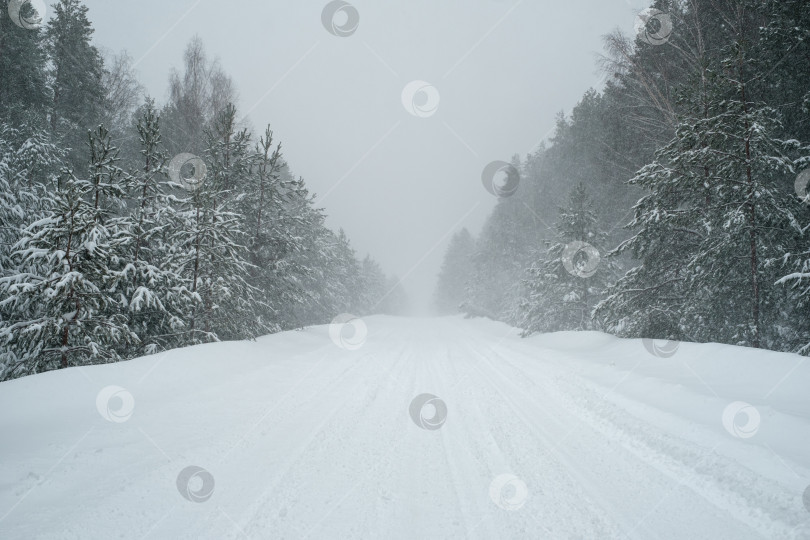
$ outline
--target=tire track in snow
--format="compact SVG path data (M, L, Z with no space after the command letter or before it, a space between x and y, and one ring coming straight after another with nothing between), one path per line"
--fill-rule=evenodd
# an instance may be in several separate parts
M242 520L244 530L260 539L266 530L275 530L279 533L276 526L288 523L287 515L296 511L296 503L301 495L299 491L313 471L311 467L321 455L333 453L340 456L340 447L344 445L350 434L362 429L364 413L370 410L369 406L376 394L372 392L361 392L363 388L374 387L368 383L380 379L389 380L391 372L405 364L403 355L395 355L392 363L384 368L379 375L375 369L369 369L367 374L349 389L342 389L345 396L337 407L320 392L315 393L319 400L318 407L327 407L326 416L289 455L289 459L276 471L272 482ZM291 532L292 537L303 537L309 526L305 520ZM379 366L378 358L373 354L367 354L363 357L369 360L362 365L373 367ZM346 371L329 386L339 387L341 382L357 369Z
M462 459L461 450L465 449L463 445L457 445L453 450L448 439L456 432L445 424L438 432L443 450L442 455L446 465L461 523L467 538L471 528L471 520L467 503L460 491L462 476L455 464L455 459ZM430 363L428 371L434 380L437 388L443 388L447 386L446 370L440 369L441 362ZM459 427L463 427L460 416L457 414ZM443 393L444 397L438 396L447 402L448 398L447 394ZM467 494L476 492L472 490L464 490ZM449 352L447 364L451 364Z
M592 429L610 437L619 438L626 449L675 482L689 488L708 503L767 538L794 538L794 529L806 521L805 509L795 506L796 495L779 484L747 469L745 465L716 453L685 439L671 435L633 415L619 405L606 399L607 395L595 384L573 373L578 382L577 391L595 396L593 401L602 405L599 410L586 407L572 397L574 392L561 392L560 387L571 386L571 379L557 377L557 385L543 387L564 399L566 408L579 409L578 419ZM534 384L538 384L531 375L501 354L503 363L512 367L521 374L519 380L531 380ZM721 438L713 450L722 444L743 444L738 441ZM520 351L512 350L513 356L531 361L531 357ZM782 509L779 515L772 515L767 509ZM639 433L647 434L640 438Z
M788 527L783 523L766 518L767 522L763 524L761 507L748 505L745 500L760 491L752 488L750 482L761 485L767 492L782 491L783 507L789 507L794 496L770 482L748 471L741 472L748 479L739 483L739 491L715 485L718 472L730 468L733 464L714 453L715 448L697 447L682 440L677 440L645 422L633 419L631 414L608 401L604 392L595 391L592 384L572 372L561 373L558 368L544 364L543 368L556 375L554 384L542 384L524 369L520 368L504 354L484 345L504 366L509 366L519 374L514 377L502 374L503 379L525 383L530 382L546 395L554 396L562 410L577 411L573 418L582 427L574 426L566 433L565 438L584 435L583 428L599 434L602 438L620 441L624 450L663 476L672 487L656 500L658 505L666 501L671 504L675 490L686 489L720 512L734 518L745 529L739 529L737 535L728 538L742 538L744 534L767 538L791 538ZM585 393L590 397L587 402L597 404L599 409L585 406L572 396ZM534 358L524 353L509 349L513 356L536 362ZM657 505L640 520L645 523L653 512L661 512ZM647 437L640 437L639 433L646 433ZM555 351L556 356L567 356ZM683 493L678 501L684 500ZM740 473L732 473L733 478Z
M511 418L529 429L529 433L513 425L509 430L503 429L504 434L523 434L524 439L515 441L512 448L516 460L521 469L515 473L530 485L530 494L544 488L550 495L543 498L545 504L556 504L567 509L569 514L572 508L576 509L576 517L586 529L577 532L584 537L649 539L653 536L630 536L619 531L631 529L611 506L607 506L604 501L609 500L578 471L578 466L557 450L552 436L542 425L529 419L525 412L528 407L520 407L496 380L482 371L481 367L488 367L499 379L503 376L496 370L492 369L487 358L478 349L469 346L469 354L482 360L473 367L477 374L473 379L487 386L497 398L489 400L493 410L500 403L507 413L499 415L504 418ZM555 534L561 534L554 529L570 531L572 524L556 522L539 526L549 529ZM554 416L535 406L534 417L550 419ZM541 470L537 470L538 451L548 459ZM529 507L528 501L526 507L514 513L519 514ZM559 426L565 425L554 419Z
M482 385L472 377L470 356L467 346L461 345L448 351L447 362L442 365L445 380L453 381L444 392L455 406L450 433L457 435L456 453L464 458L462 468L455 476L462 478L467 495L474 495L470 501L478 504L469 510L474 514L468 522L465 538L496 538L507 533L511 537L538 534L538 527L548 534L552 532L522 512L509 512L496 506L489 496L490 485L495 477L501 474L517 471L521 468L513 465L514 458L500 446L499 441L509 438L503 431L501 419L491 410L482 408L481 392L475 392L475 384ZM506 523L508 530L498 530L496 523Z
M331 421L354 397L354 390L362 385L371 375L359 380L343 398L332 401L324 399L324 394L331 389L339 388L343 382L363 367L374 366L374 354L363 354L347 365L342 360L351 360L351 353L345 353L334 370L317 374L318 384L303 385L298 396L288 396L283 407L274 411L274 415L260 431L244 441L235 451L229 443L229 450L220 455L221 462L217 473L218 483L223 484L229 478L236 484L262 490L254 496L258 500L247 508L247 515L261 514L263 495L277 488L284 477L313 443L316 438L328 428ZM228 510L226 514L237 522L236 527L218 513L208 513L204 521L195 523L188 530L188 537L207 537L217 530L220 537L241 538L251 520L238 518L246 514L246 509L233 502L246 496L244 492L230 492L230 497L223 499L228 489L222 489L218 491L219 506ZM279 460L281 464L267 480L273 487L269 490L256 483L256 479L267 477L254 465L267 463L266 453L272 455L275 446L283 446L267 439L277 433L282 434L288 439L293 435L294 441L287 442ZM308 431L302 429L302 418L325 418ZM244 464L252 465L251 470L244 470ZM264 537L260 532L257 537Z

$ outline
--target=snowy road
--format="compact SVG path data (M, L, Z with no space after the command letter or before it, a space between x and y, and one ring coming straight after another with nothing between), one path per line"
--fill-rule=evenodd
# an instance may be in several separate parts
M597 333L563 333L522 340L507 326L482 320L367 318L368 337L358 350L345 350L331 342L326 326L263 338L253 343L211 344L118 364L63 371L0 384L0 538L638 538L709 538L713 539L810 538L810 515L801 498L810 480L809 368L800 357L724 346L682 344L669 359L652 355L639 340L620 340ZM414 399L427 392L439 400L420 409L427 422L437 413L435 429L420 428L408 412ZM749 402L759 415L755 422L745 415L724 427L723 420L735 400ZM100 394L110 384L123 389ZM758 374L742 380L735 372Z

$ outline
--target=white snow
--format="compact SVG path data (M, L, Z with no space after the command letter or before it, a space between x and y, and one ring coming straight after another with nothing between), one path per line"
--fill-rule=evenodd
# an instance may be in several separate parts
M641 340L622 340L599 333L556 333L521 340L514 329L485 320L364 317L367 340L356 350L334 344L327 325L273 335L255 341L198 346L115 364L69 369L0 383L0 539L281 538L683 538L687 539L810 538L810 513L801 498L810 481L810 363L800 356L712 344L681 344L668 359L653 355ZM408 411L417 396L424 404L422 429ZM446 407L446 418L431 418Z

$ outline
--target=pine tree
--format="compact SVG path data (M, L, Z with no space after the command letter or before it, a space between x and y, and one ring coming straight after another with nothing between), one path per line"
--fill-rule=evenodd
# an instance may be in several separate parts
M94 131L88 132L88 146L90 155L89 176L89 182L92 187L90 195L92 205L97 218L101 223L123 211L126 203L125 196L131 182L131 177L120 167L119 148L113 144L111 134L102 124Z
M19 257L14 257L15 247L23 238L25 225L45 217L47 209L45 202L48 196L45 186L58 168L62 156L60 151L51 143L47 133L41 130L22 131L0 123L0 278L14 279L21 271ZM0 380L18 375L25 372L28 359L24 349L3 346L11 326L24 319L29 313L18 311L13 304L13 299L7 298L0 285L0 334Z
M246 220L248 239L248 256L251 264L250 273L250 281L256 288L260 295L256 307L259 311L255 314L267 331L276 331L281 328L279 312L284 306L279 304L278 300L284 279L282 268L278 263L290 248L288 244L290 240L283 230L279 230L279 219L285 200L285 190L282 184L280 173L286 165L283 160L280 143L274 146L273 133L268 126L264 134L255 147L250 172L247 176L246 195L240 202L241 213Z
M20 269L16 274L0 279L0 292L5 299L3 305L15 312L15 318L0 331L0 341L14 353L18 363L10 368L12 374L33 373L76 365L117 360L116 347L137 339L127 328L125 318L113 309L113 301L108 292L115 284L116 275L109 270L108 264L117 249L115 237L101 221L92 201L95 189L92 183L66 171L60 181L59 188L49 195L47 215L27 227L16 246Z
M475 242L468 230L465 228L454 234L449 243L439 275L436 290L434 296L434 308L440 315L460 313L460 307L464 299L472 265L472 257L475 247Z
M330 273L330 278L327 282L330 286L329 294L332 307L332 312L336 315L342 312L356 312L361 309L362 281L359 262L347 236L344 230L340 229L334 239L331 254L331 260L327 263Z
M517 297L515 285L519 283L523 270L529 263L529 257L525 246L534 244L538 231L534 226L534 217L531 212L522 202L518 195L500 200L485 224L476 242L475 251L472 257L472 266L464 300L461 307L462 312L469 316L484 316L497 320L507 320Z
M810 140L810 90L806 83L807 79L806 75L810 70L810 10L805 0L769 0L761 2L754 2L752 8L759 15L760 27L760 39L754 44L756 51L752 55L764 69L767 76L752 80L756 90L768 104L778 109L784 125L786 137L804 141Z
M556 240L527 271L527 275L523 282L525 291L516 316L518 324L526 334L564 330L589 330L599 327L592 319L592 312L608 284L614 279L615 268L611 261L602 260L607 233L599 229L599 222L584 184L580 184L570 192L568 206L559 209Z
M248 149L249 137L246 131L235 131L235 107L229 105L220 114L212 129L207 132L208 148L206 152L207 174L182 202L171 242L177 247L172 261L187 280L189 290L201 302L192 314L189 336L192 342L236 339L254 337L267 331L266 322L254 317L260 308L256 305L259 292L248 280L251 269L246 248L248 237L246 220L239 211L239 204L243 196L253 158Z
M31 29L20 28L7 16L9 0L0 0L0 69L0 120L16 127L26 124L43 127L51 98L47 78L47 62L45 34L41 28ZM26 3L22 6L22 10L34 10L32 6Z
M331 321L336 315L347 312L351 313L360 307L362 281L355 253L342 229L336 234L323 226L323 216L320 210L314 210L310 213L307 225L309 240L305 249L297 260L301 272L300 277L306 300L296 309L296 318L299 324L320 324Z
M94 31L88 17L88 8L76 0L59 0L54 6L54 13L47 26L48 51L51 67L52 106L51 125L53 131L72 151L69 156L72 164L78 169L83 161L82 135L87 126L97 126L100 120L105 98L102 82L103 61L99 52L90 42Z
M389 293L387 280L385 274L379 264L368 255L361 261L359 268L360 277L359 290L359 296L354 313L359 316L370 315L384 312L385 306L383 305L387 299Z
M0 124L0 275L6 274L12 267L10 260L12 248L19 239L24 226L42 215L42 202L46 185L58 171L63 153L51 142L47 133L42 130L31 129L26 126L20 129L4 124Z
M151 99L130 119L140 90L127 55L114 56L107 68L91 41L93 29L81 0L58 0L46 30L19 29L4 15L0 21L0 111L0 379L57 368L129 358L175 347L214 340L252 338L264 332L330 321L339 311L371 312L402 307L399 283L388 281L371 257L359 262L346 235L326 229L323 209L316 208L303 180L292 175L269 128L253 149L249 131L238 127L232 82L215 61L209 61L198 37L186 49L184 70L170 77L170 99L162 121ZM197 184L174 176L166 157L178 152L199 155L208 168ZM0 0L0 10L7 11L8 0Z
M299 328L307 324L318 324L331 321L335 314L329 298L330 257L335 235L324 226L325 217L323 211L314 207L314 197L310 195L302 178L294 179L286 168L281 170L284 203L274 221L274 243L276 247L274 261L275 281L272 304L282 328Z
M777 111L751 97L752 82L763 76L755 59L750 58L754 25L749 22L746 4L730 6L727 17L728 43L702 83L684 103L690 114L680 117L674 140L659 152L657 160L640 171L632 182L653 192L638 203L632 228L639 228L636 236L619 248L640 256L643 264L620 281L600 309L617 329L628 329L627 319L640 318L645 310L655 315L657 338L684 338L696 341L714 340L756 347L780 348L779 328L785 324L784 292L774 288L774 264L794 249L801 231L797 217L802 212L797 200L786 188L786 179L793 166L787 153L794 144L782 142L776 135L782 131Z
M172 265L169 227L174 217L172 197L166 193L168 178L166 167L167 159L161 148L160 118L152 100L146 100L137 124L143 166L134 172L127 195L132 204L132 211L113 222L118 231L120 270L118 274L116 296L117 308L126 315L128 327L138 336L137 346L129 346L120 353L127 357L141 356L183 344L183 336L188 328L187 316L194 310L195 299L183 282L182 276Z

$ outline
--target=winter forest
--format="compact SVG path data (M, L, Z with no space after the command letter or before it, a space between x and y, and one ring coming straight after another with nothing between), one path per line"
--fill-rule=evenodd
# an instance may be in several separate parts
M344 232L327 230L302 178L295 177L270 126L256 133L244 125L236 106L237 86L197 37L187 44L182 65L167 75L168 100L162 104L143 94L126 52L104 58L93 42L87 8L77 0L61 0L46 26L22 32L9 17L3 18L2 107L2 221L0 249L0 362L3 379L73 365L114 361L197 343L248 338L331 320L337 313L403 313L407 302L396 277L387 277L370 255L359 259ZM805 235L810 219L805 198L810 158L810 91L806 86L810 60L810 11L802 0L765 2L663 2L656 6L678 19L680 31L662 47L617 32L606 37L601 67L609 76L603 91L589 90L569 115L560 113L554 133L540 149L505 166L517 189L498 193L499 202L476 239L463 229L452 238L439 276L434 305L437 312L485 316L521 327L526 333L596 329L622 336L733 344L804 353L810 343L808 288L810 248Z
M196 38L187 44L182 66L167 75L169 100L161 105L143 94L126 52L104 59L93 42L87 8L78 0L60 0L54 7L54 15L43 28L20 29L10 17L0 18L0 183L0 380L60 368L134 358L162 350L221 340L250 339L273 332L327 322L340 313L402 313L406 301L395 277L387 277L370 255L360 259L345 234L324 227L323 209L315 207L304 180L295 176L270 126L256 134L244 126L236 105L237 85ZM37 16L32 4L23 2L21 18ZM1 0L0 11L8 12L9 0Z
M723 343L806 354L810 350L809 303L810 253L807 187L810 182L810 5L805 0L705 1L656 1L653 7L672 16L632 38L616 33L605 36L601 66L609 77L602 92L588 91L569 115L560 114L553 136L536 153L514 157L507 174L520 179L517 190L507 189L476 239L465 229L453 236L441 271L435 303L440 312L490 317L523 328L524 335L565 330L598 330L625 337ZM678 31L673 33L671 20L677 20Z
M0 0L0 540L298 539L801 540L810 534L810 0Z

